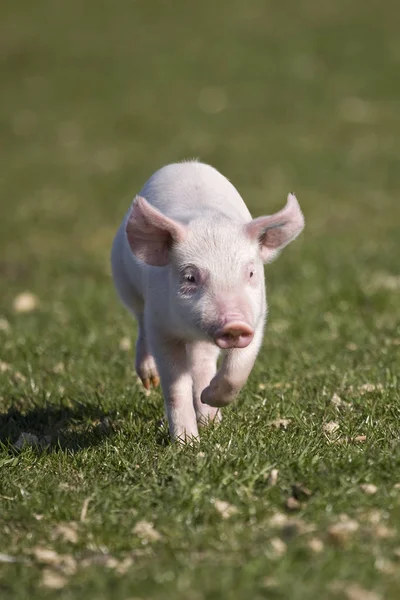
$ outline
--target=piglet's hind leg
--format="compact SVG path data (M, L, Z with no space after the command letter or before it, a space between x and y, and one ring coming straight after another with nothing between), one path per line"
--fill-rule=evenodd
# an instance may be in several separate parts
M155 360L149 348L144 322L144 318L141 314L138 318L139 333L136 345L136 350L135 369L138 376L147 390L149 390L151 385L154 387L159 386L160 380Z

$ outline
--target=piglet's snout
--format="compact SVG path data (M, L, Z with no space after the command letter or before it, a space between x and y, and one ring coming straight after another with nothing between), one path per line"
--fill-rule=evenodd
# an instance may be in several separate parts
M215 342L221 349L238 348L244 348L248 346L252 340L254 335L254 331L250 326L243 322L239 321L230 321L215 332Z

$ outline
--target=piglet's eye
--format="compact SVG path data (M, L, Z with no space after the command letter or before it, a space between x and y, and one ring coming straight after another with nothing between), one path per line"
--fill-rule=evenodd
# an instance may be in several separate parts
M254 272L252 269L249 273L249 277L252 278L254 276Z
M200 270L195 267L190 265L185 268L181 271L181 286L185 293L193 292L197 290L198 286L201 286L202 279Z

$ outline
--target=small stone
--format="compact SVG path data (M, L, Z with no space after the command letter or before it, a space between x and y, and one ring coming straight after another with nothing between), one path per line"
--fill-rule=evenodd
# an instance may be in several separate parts
M339 428L340 427L338 423L333 421L329 421L331 422L326 423L323 425L323 429L325 433L330 434L335 433Z
M23 374L18 371L16 371L13 373L13 377L15 381L23 383L26 383L27 379Z
M133 559L130 555L121 561L117 562L115 569L118 574L123 575L128 572L128 571L131 567L133 564Z
M346 344L346 348L350 351L355 351L359 348L358 347L355 343L351 342L347 343L349 344Z
M266 388L266 384L263 383L259 383L258 385L258 389L263 390L267 389Z
M289 521L289 517L286 514L282 513L276 513L269 519L269 523L271 527L282 527L286 525Z
M394 537L395 535L395 531L384 525L377 525L373 530L373 532L374 536L380 539L390 539Z
M4 373L10 370L11 368L9 364L1 360L0 361L0 373Z
M142 520L143 521L138 521L133 529L133 533L137 535L145 543L155 542L161 539L161 535L154 527L152 523Z
M65 371L65 366L63 362L58 362L53 368L53 372L57 374L64 373Z
M338 394L334 393L334 394L331 399L331 402L333 406L337 409L346 408L351 408L351 403L342 400Z
M39 302L38 298L30 292L23 292L15 297L13 303L13 308L15 312L19 313L23 313L30 312L38 308Z
M382 384L378 384L366 383L364 384L358 388L361 393L361 394L368 393L376 391L383 391L384 388L383 388Z
M33 554L36 560L41 563L45 564L54 565L59 565L61 559L60 555L56 552L54 550L38 546L33 549Z
M366 484L362 484L359 486L360 488L365 494L370 495L375 495L378 490L377 486L373 484L364 483Z
M381 522L383 517L383 513L379 510L373 509L365 514L365 520L372 525L379 525Z
M116 569L117 568L119 564L116 558L111 556L109 556L105 562L105 566L108 568L112 569Z
M40 563L48 566L56 568L66 574L71 575L76 572L77 564L75 559L70 555L60 555L53 550L46 548L41 547L37 547L32 550L35 559Z
M272 589L278 587L278 583L276 579L272 577L264 577L261 583L262 587Z
M290 511L297 511L301 509L301 504L297 499L293 497L290 497L286 500L285 505L286 509Z
M362 443L366 441L367 440L367 436L365 435L358 435L360 436L356 436L353 441L355 442Z
M268 477L268 482L269 486L273 487L274 486L277 484L279 472L278 469L272 469Z
M355 532L359 529L359 523L354 520L346 518L341 521L329 527L328 532L329 537L332 542L338 545L343 545L347 543Z
M375 569L385 575L393 575L396 571L397 570L395 565L393 562L386 559L382 557L378 557L375 562Z
M344 592L347 600L381 600L381 596L375 592L367 590L361 587L358 583L354 583L344 588Z
M74 544L78 543L78 532L77 534L78 524L75 522L68 523L62 523L58 524L53 532L53 539L56 539L60 537L65 541Z
M317 554L321 553L324 549L324 545L322 541L318 538L311 538L308 542L308 546L311 551Z
M368 293L380 290L398 291L400 288L400 275L394 275L388 272L383 271L379 271L369 275L367 284L365 287Z
M341 407L343 405L343 401L342 400L338 394L334 393L331 399L331 403L335 406L337 407Z
M65 576L58 572L51 569L44 569L42 573L42 577L41 584L42 586L47 588L56 590L64 588L68 581Z
M282 429L286 430L289 425L290 425L291 421L291 419L281 418L279 419L277 419L269 423L269 424L277 429Z
M128 351L130 350L132 346L130 338L126 337L124 337L120 340L119 344L119 348L124 351Z
M223 519L225 519L230 518L230 517L238 512L238 509L234 506L225 501L216 499L214 502L214 505L216 509L220 514Z
M278 558L282 556L286 553L287 549L287 546L284 541L277 537L270 539L270 543L273 555Z

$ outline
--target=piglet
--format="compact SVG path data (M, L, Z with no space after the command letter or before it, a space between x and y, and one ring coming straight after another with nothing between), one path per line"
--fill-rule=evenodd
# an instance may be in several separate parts
M248 379L262 342L267 310L263 264L271 262L281 249L297 237L304 227L304 218L295 196L289 193L286 206L275 214L254 219L234 186L213 167L194 161L167 165L153 174L133 201L115 237L111 257L113 279L120 298L138 321L138 337L136 345L136 371L146 390L161 383L171 438L185 441L198 436L198 426L220 418L220 408L231 403ZM217 371L217 360L222 350L223 358Z

